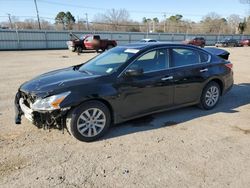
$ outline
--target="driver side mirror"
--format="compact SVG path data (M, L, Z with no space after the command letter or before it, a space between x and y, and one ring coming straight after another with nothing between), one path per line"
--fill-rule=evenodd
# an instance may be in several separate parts
M131 77L135 76L139 76L143 75L143 71L144 73L143 69L128 69L125 71L125 75L130 77L133 76Z

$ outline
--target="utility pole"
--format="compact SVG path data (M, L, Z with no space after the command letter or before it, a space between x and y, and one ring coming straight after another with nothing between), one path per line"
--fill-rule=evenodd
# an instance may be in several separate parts
M36 0L34 0L35 5L36 9L37 17L39 26L39 30L41 30L41 26L40 21L38 9Z
M155 20L153 20L153 32L155 32Z
M13 26L11 18L11 14L8 13L8 15L7 13L9 21L10 27L12 30L13 28Z
M163 16L164 18L164 34L166 31L166 14L165 12Z
M78 30L80 30L80 29L79 16L77 16L77 18Z
M87 30L89 30L89 26L88 15L89 14L85 13L86 18Z

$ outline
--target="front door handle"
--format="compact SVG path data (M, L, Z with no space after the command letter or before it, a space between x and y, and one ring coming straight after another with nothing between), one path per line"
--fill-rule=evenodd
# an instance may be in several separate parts
M206 67L205 69L201 69L200 72L202 73L203 72L207 72L208 70Z
M161 78L162 81L171 80L173 79L173 76L169 76L167 77Z

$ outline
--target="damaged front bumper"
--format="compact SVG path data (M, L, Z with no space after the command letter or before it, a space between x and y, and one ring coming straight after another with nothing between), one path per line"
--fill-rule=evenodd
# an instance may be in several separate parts
M33 114L33 110L29 108L29 107L25 105L24 100L23 98L20 98L19 102L20 108L22 111L24 115L27 119L33 123L34 119Z
M53 127L56 128L64 130L65 119L70 108L54 110L52 111L34 111L30 106L30 100L29 100L27 95L19 91L16 95L15 100L15 123L17 124L21 124L21 117L23 116L39 128L49 129Z

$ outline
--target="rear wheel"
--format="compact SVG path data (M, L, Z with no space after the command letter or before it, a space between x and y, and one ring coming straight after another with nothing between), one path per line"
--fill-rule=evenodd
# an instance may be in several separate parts
M96 53L100 53L104 51L103 50L99 48L100 49L96 49Z
M81 141L89 142L97 139L101 137L108 129L111 123L111 118L109 110L104 104L98 101L91 101L85 103L78 107L74 109L68 114L66 124L68 130L69 130L70 134L74 136L77 139Z
M211 82L206 85L206 86L203 90L200 103L201 108L208 110L213 109L217 104L220 98L220 96L221 90L219 85L215 82Z

